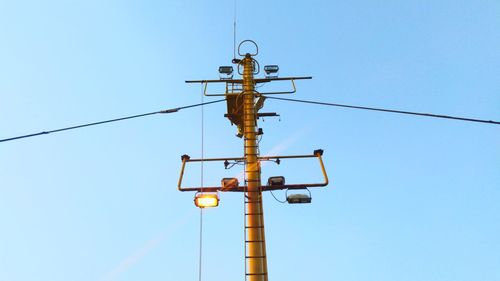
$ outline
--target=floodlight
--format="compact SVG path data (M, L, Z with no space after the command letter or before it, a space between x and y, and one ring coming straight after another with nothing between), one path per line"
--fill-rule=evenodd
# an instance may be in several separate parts
M219 198L217 193L197 193L194 198L194 202L197 207L202 208L217 207L219 203Z
M220 79L231 79L233 76L233 67L231 66L220 66L219 69Z
M289 204L298 204L311 203L312 200L310 191L306 188L302 188L304 189L294 189L297 190L304 190L308 192L306 193L288 194L289 189L287 189L286 194L286 199Z
M279 70L279 66L277 65L266 65L264 68L264 70L266 74L267 77L277 77L278 75Z
M312 198L309 195L305 194L295 194L287 196L287 202L290 204L296 204L311 203Z
M222 189L225 190L231 189L233 188L237 188L239 185L238 179L236 178L223 178L221 181Z
M282 176L273 176L275 177L270 177L268 180L268 186L281 186L285 185L285 178Z

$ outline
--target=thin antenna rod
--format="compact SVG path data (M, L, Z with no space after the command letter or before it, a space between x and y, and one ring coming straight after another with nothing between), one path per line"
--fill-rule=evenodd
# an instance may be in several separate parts
M233 24L233 59L236 59L236 0L234 0L234 7Z

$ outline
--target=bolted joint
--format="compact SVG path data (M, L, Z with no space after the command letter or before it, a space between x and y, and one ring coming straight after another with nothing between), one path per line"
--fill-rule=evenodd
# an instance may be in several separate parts
M314 150L313 154L316 156L322 156L324 151L323 149L316 149L318 150Z
M181 108L172 108L174 109L161 110L160 113L165 114L178 112L180 109Z

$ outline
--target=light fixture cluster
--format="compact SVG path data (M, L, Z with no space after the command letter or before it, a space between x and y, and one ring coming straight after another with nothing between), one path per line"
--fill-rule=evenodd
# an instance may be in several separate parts
M199 208L205 208L218 207L220 199L217 192L199 192L195 194L194 201L195 205ZM307 190L308 194L304 193L288 194L288 190L287 188L286 201L290 204L298 204L311 203L312 200L310 191L306 187L293 189L294 191L299 190ZM236 188L240 185L237 178L222 178L221 183L223 190L228 190L232 188ZM281 176L275 176L268 179L268 186L285 186L285 177Z
M221 80L228 80L232 79L234 74L234 70L233 66L220 66L219 69L219 76ZM277 78L278 76L279 70L279 66L277 65L265 65L264 70L266 78Z

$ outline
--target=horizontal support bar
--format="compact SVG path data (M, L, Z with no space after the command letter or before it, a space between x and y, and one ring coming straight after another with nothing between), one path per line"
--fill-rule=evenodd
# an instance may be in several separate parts
M281 116L275 112L267 112L265 113L257 113L257 118L264 117L276 117ZM228 118L231 117L235 117L239 115L235 114L226 114L228 113L224 114L224 117ZM250 119L246 120L246 119L243 121L254 121L254 119Z
M255 84L256 83L265 83L273 81L293 80L297 80L312 79L311 75L306 77L287 77L267 78L258 78L254 79ZM241 84L243 83L243 79L224 79L222 80L186 80L185 83L228 83Z
M245 158L241 157L229 157L225 158L212 158L194 159L189 159L185 161L187 162L202 162L219 161L236 161L245 160Z
M275 112L270 112L268 113L257 113L257 118L262 117L276 117L281 116Z
M231 161L236 161L245 160L245 158L243 157L227 157L225 158L199 158L187 159L186 162L200 162L221 161L226 161L224 160ZM313 154L314 155L299 155L279 156L263 156L256 158L259 160L283 159L300 158L310 158L317 157L317 156Z
M311 155L278 156L271 156L257 157L258 161L264 160L279 159L302 158L306 158L317 157L319 161L322 173L325 181L321 183L299 184L275 185L266 185L259 188L262 191L267 191L289 189L303 189L311 187L323 187L329 184L329 180L322 160L323 150L318 149ZM243 161L246 159L241 157L235 158L215 158L191 159L188 155L184 155L181 157L182 161L182 165L178 185L178 191L215 192L219 191L224 192L248 192L248 186L228 187L217 186L201 187L182 187L182 182L185 166L187 162L223 161L236 160Z
M267 185L259 187L262 192L269 191L289 189L292 190L303 189L317 187L322 187L327 186L328 182L324 183L306 184L298 184L276 185L269 186ZM182 188L181 191L187 191L208 192L218 192L216 191L225 192L248 192L248 186L239 186L235 188L225 189L222 187L196 187Z

